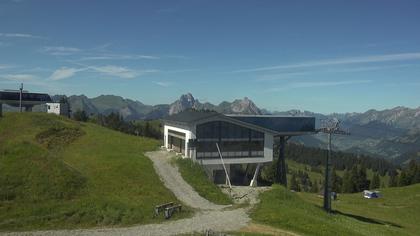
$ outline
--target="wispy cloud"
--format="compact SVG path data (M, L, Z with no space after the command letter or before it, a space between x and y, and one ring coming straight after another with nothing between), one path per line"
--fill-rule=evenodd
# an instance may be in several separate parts
M420 60L420 52L415 52L413 53L390 54L382 55L375 55L356 57L351 57L330 59L313 61L309 61L300 63L279 65L274 66L262 67L247 69L243 69L232 71L234 73L254 72L263 71L277 70L286 69L294 69L301 68L322 66L339 65L345 65L363 63L369 63L382 62L395 61L416 60Z
M149 59L159 59L159 57L155 56L146 55L132 54L98 54L94 55L91 55L83 57L75 61L83 61L102 60L130 60Z
M285 72L283 73L273 74L263 75L255 80L258 81L268 81L281 80L293 78L297 76L300 76L310 74L309 72Z
M60 55L58 56L65 55L70 55L81 52L82 50L78 48L73 47L55 46L45 46L47 47L43 47L40 51L51 55Z
M393 65L373 66L359 66L355 67L337 68L329 68L318 70L310 70L295 72L283 72L272 74L265 74L258 77L255 81L261 82L265 81L269 81L286 80L298 77L309 75L313 75L317 73L347 73L373 71L392 69L398 68L415 67L419 67L420 64L401 64L397 65Z
M106 75L113 76L121 78L130 79L143 75L147 73L153 73L158 71L156 70L135 70L125 67L118 66L112 65L109 65L105 66L92 66L88 68L91 69L95 71Z
M23 33L0 33L0 37L13 38L19 38L36 39L46 39L46 38L41 36L29 34Z
M286 86L275 88L271 88L266 91L270 92L273 92L286 90L302 88L326 87L337 86L348 85L372 83L372 80L350 80L348 81L323 81L303 82L294 82L287 84L284 85Z
M125 78L129 79L131 78L135 78L137 75L136 71L130 69L125 67L110 65L106 66L94 67L89 67L92 69L97 72L99 72L103 74L117 77L121 78Z
M197 69L175 69L177 70L172 70L160 71L163 73L172 74L181 73L196 72L201 70Z
M157 85L163 87L168 87L172 85L172 83L170 82L160 81L156 81L158 82L153 82Z
M138 77L146 74L151 73L159 72L159 70L151 69L147 69L142 70L136 69L132 69L127 67L112 65L99 66L87 65L86 64L71 62L75 65L79 66L79 68L74 68L62 67L53 72L53 73L50 77L51 80L59 80L68 78L74 76L76 73L84 71L90 72L99 73L103 75L121 78L130 79Z
M2 74L4 75L0 75L0 79L10 80L15 81L28 81L33 80L38 78L37 76L30 74Z
M39 52L51 55L58 56L71 56L73 62L79 62L86 61L107 60L132 60L149 59L151 60L156 59L160 59L160 57L152 55L136 54L131 54L111 53L108 49L112 44L104 44L93 48L87 49L83 49L75 47L61 46L46 46L39 49Z
M86 70L86 68L73 68L61 67L53 72L51 76L48 78L51 80L55 80L55 81L64 79L72 77L78 72Z

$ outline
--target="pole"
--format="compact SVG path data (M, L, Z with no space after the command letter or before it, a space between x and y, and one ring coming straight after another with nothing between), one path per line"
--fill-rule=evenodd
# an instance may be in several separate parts
M21 83L20 89L20 93L19 104L20 112L22 112L22 97L23 87L23 83Z
M328 151L327 155L325 171L324 192L324 198L323 207L329 214L331 211L331 192L332 188L331 183L331 173L332 169L331 160L331 148L332 150L331 143L332 135L335 134L345 135L349 135L351 134L347 131L340 130L339 126L340 122L339 120L334 118L334 119L330 120L326 120L325 125L326 126L321 128L317 131L320 132L327 133L328 135Z
M218 150L219 155L221 159L222 165L224 169L228 183L230 189L232 189L231 183L230 180L229 175L225 166L225 164L223 160L222 155L220 151L220 149L218 144L216 141L216 146Z
M285 160L284 151L286 140L284 136L280 136L279 149L279 153L277 166L276 173L276 182L286 187L287 187L287 182L286 167Z
M325 174L324 189L324 209L328 212L332 211L331 210L331 182L330 184L331 170L331 133L328 133L328 152L326 162Z

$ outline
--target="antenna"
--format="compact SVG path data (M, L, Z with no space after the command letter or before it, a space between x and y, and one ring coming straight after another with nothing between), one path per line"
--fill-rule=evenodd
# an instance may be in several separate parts
M328 134L328 152L326 162L325 172L324 191L324 202L323 206L324 208L327 212L331 212L331 136L334 134L346 135L350 135L351 134L347 131L341 130L339 126L341 122L336 118L331 118L333 119L329 119L321 120L321 128L316 131L321 132Z

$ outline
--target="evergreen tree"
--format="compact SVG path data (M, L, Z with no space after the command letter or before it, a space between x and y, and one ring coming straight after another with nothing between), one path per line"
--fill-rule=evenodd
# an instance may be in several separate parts
M410 185L411 181L409 177L406 172L406 170L402 170L400 174L399 180L398 182L398 186L405 186Z
M354 192L354 183L352 181L351 175L349 171L346 169L344 173L343 178L342 192L345 193L350 193Z
M414 176L414 183L420 183L420 165L419 167L418 165L417 170Z
M319 193L319 187L317 181L314 181L314 182L311 187L310 192L315 193Z
M149 121L146 121L145 127L144 130L144 136L148 137L151 136L150 127Z
M331 178L332 182L332 191L337 193L340 192L341 192L342 187L342 183L343 181L341 177L337 175L335 168L332 169L332 174Z
M388 187L394 187L398 186L398 173L395 171L390 171L389 174L389 178Z
M369 189L370 182L367 178L367 175L365 166L362 165L358 170L357 175L357 187L356 192L359 192L364 190Z
M406 170L406 174L409 182L411 182L408 184L415 184L416 182L416 174L418 170L417 164L415 160L413 159L411 159Z
M73 119L77 121L79 121L86 122L88 119L88 117L85 111L83 110L77 110L73 115Z
M359 192L359 184L358 169L356 165L354 165L351 170L350 173L351 189L352 190L348 192L350 193Z
M370 189L376 189L380 187L380 178L378 173L375 173L373 176L372 180L370 184Z
M296 179L296 175L293 171L293 173L291 178L290 189L296 191L300 191L300 187L298 181Z

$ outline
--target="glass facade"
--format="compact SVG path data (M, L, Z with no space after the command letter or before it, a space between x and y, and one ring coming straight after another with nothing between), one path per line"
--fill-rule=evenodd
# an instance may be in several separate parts
M232 123L221 121L215 121L197 125L196 130L197 145L196 150L196 159L213 158L220 158L216 146L216 142L218 143L221 151L224 158L234 158L257 157L264 157L264 133L240 126Z

